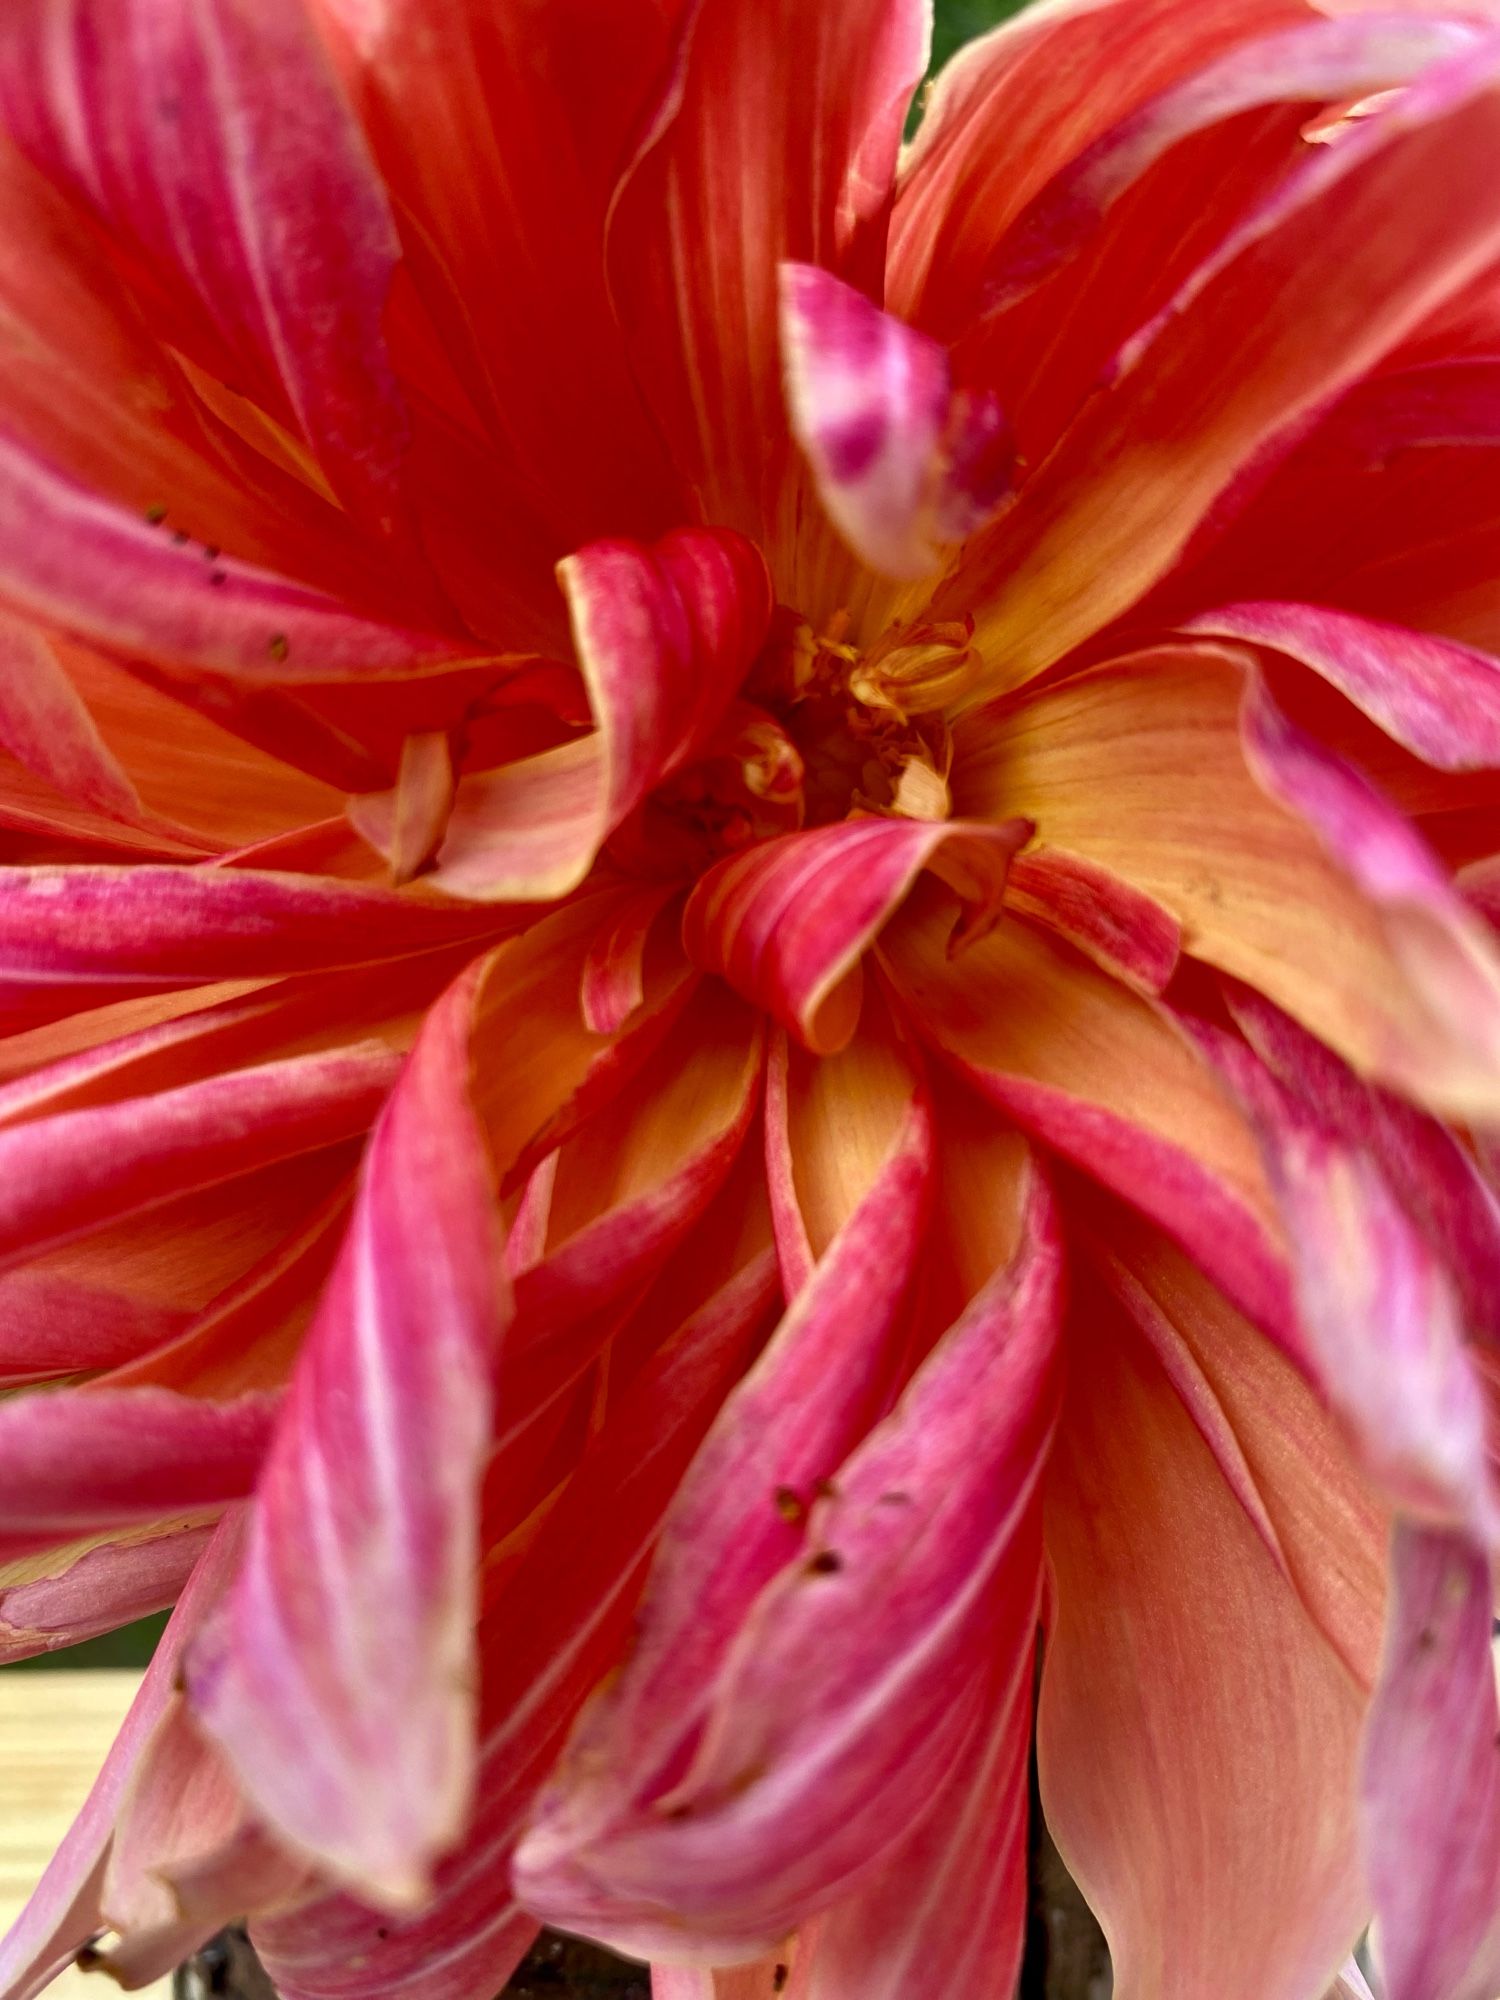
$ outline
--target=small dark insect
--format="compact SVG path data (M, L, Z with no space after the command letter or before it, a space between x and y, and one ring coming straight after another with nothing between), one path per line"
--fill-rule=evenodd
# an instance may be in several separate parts
M190 538L186 532L181 530L174 530L171 538L173 545L178 547L185 546Z
M821 1499L831 1499L837 1497L837 1487L831 1479L821 1478L814 1482L812 1490L815 1497Z
M284 662L289 654L289 642L285 634L277 633L270 637L268 649L271 658L278 663Z
M212 563L217 560L221 552L219 545L205 544L203 550L204 559Z
M833 1549L824 1549L812 1556L807 1565L808 1571L818 1574L831 1574L840 1571L843 1566L843 1558Z
M209 579L210 585L221 586L228 582L227 572L217 569L210 572Z
M156 503L146 509L144 517L147 523L153 526L159 526L165 520L168 510L164 503Z
M231 1928L218 1933L173 1975L173 2000L276 2000L275 1992L243 1929Z
M798 1523L806 1516L806 1505L794 1489L786 1486L780 1486L775 1490L774 1503L781 1517L791 1523Z
M789 1969L785 1964L779 1963L774 1966L773 1977L773 1992L780 1993L785 1987L789 1974Z

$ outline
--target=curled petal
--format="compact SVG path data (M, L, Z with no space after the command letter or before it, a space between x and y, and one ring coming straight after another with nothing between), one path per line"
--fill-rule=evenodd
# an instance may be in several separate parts
M1030 835L1030 822L1015 820L999 825L870 818L847 821L767 841L717 864L697 885L684 912L684 939L694 961L718 973L795 1033L806 1047L824 1055L846 1046L858 1023L862 1001L861 958L925 869L951 883L975 913L964 929L983 928L996 911L1011 857Z
M474 1757L473 1633L479 1478L489 1443L492 1371L508 1306L490 1164L469 1099L469 1038L483 961L464 974L432 1011L370 1144L349 1235L295 1375L277 1446L261 1480L244 1563L221 1618L195 1649L189 1672L194 1710L223 1748L255 1809L298 1849L399 1905L421 1894L433 1857L459 1833L469 1803ZM404 1634L399 1649L389 1643L393 1620Z
M1411 1023L1401 1042L1376 1052L1377 1063L1405 1093L1449 1116L1492 1118L1500 1114L1500 956L1486 927L1469 910L1422 839L1360 774L1292 724L1257 680L1247 684L1242 722L1247 762L1258 781L1278 803L1301 816L1374 907L1394 966L1409 986Z
M916 579L939 569L951 545L964 539L993 511L1009 490L1014 461L1007 425L993 399L955 394L945 351L828 273L806 265L784 264L781 273L782 343L793 431L811 462L823 503L851 547L871 568L897 579Z
M720 1227L704 1230L685 1317L664 1321L675 1328L596 1432L576 1470L515 1565L495 1564L488 1573L481 1631L483 1674L479 1778L471 1827L462 1846L437 1869L431 1903L404 1920L342 1896L322 1898L303 1911L257 1925L256 1940L285 2000L478 2000L495 1992L528 1946L537 1924L499 1888L521 1821L589 1688L619 1655L647 1558L678 1479L776 1305L775 1261L764 1247L738 1253L739 1216L726 1219L737 1244L726 1259Z
M660 782L702 749L730 705L764 638L773 604L764 560L746 539L726 529L683 529L651 546L622 540L593 543L565 558L557 570L571 613L576 652L596 724L594 736L560 743L491 772L479 772L459 782L432 883L451 894L488 900L550 900L581 883L603 842Z
M1220 606L1189 621L1186 630L1244 641L1285 654L1315 669L1412 753L1443 770L1454 771L1500 767L1500 662L1453 641L1316 605L1280 602L1248 602Z
M1488 1560L1463 1535L1399 1523L1392 1546L1392 1590L1381 1679L1370 1716L1362 1768L1367 1850L1385 1992L1395 2000L1484 2000L1500 1986L1500 1719L1491 1642L1492 1589Z
M76 1548L58 1557L54 1571L0 1587L0 1664L78 1643L167 1608L177 1600L214 1530L209 1526L181 1528L86 1545L81 1554Z
M240 1510L233 1510L221 1525L198 1564L155 1651L140 1688L84 1806L53 1857L38 1888L0 1945L0 1995L5 2000L34 2000L101 1926L100 1894L115 1823L133 1773L159 1723L173 1702L185 1645L227 1587L240 1551Z
M635 1792L601 1815L594 1759L607 1742L618 1759L626 1745L599 1730L599 1714L620 1713L613 1689L582 1729L515 1860L521 1898L541 1913L657 1955L742 1958L765 1951L899 1842L909 1826L909 1788L941 1783L962 1752L1000 1667L1008 1698L1027 1673L1039 1583L1038 1490L1056 1408L1060 1249L1049 1196L1032 1184L1019 1255L986 1285L922 1365L895 1410L839 1467L807 1514L805 1547L741 1605L737 1631L715 1674L701 1737L687 1761L660 1762L662 1723L648 1759L630 1760Z
M451 747L446 733L430 732L409 736L403 745L397 784L392 791L351 799L347 812L357 831L389 861L393 883L404 884L422 871L442 840L454 793Z
M772 609L771 583L763 559L750 541L728 530L682 529L652 547L621 541L594 543L564 560L558 573L570 609L578 658L606 751L605 825L611 829L642 801L645 794L705 744L730 705L764 640Z

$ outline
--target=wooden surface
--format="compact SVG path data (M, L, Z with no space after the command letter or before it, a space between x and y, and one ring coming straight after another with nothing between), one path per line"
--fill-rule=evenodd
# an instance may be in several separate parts
M89 1789L139 1681L137 1673L104 1670L24 1672L0 1668L0 1930L7 1928L22 1906ZM117 1990L107 1978L69 1971L47 1991L58 2000L108 2000ZM170 1981L144 1989L156 2000L168 2000Z

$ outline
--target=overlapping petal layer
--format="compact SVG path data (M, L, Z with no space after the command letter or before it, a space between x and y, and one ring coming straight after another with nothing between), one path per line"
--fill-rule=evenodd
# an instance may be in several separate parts
M98 1790L0 1960L0 1995L27 2000L100 1928L117 1976L153 1978L224 1918L247 1913L286 2000L491 2000L546 1918L655 1957L659 2000L900 2000L916 1987L1008 2000L1025 1952L1031 1749L1049 1827L1108 1933L1122 2000L1317 2000L1363 1990L1348 1953L1374 1906L1387 2000L1489 2000L1500 1834L1489 1622L1500 1318L1500 622L1493 608L1500 495L1500 55L1489 5L1050 0L960 54L897 158L928 23L916 0L651 0L495 10L474 0L15 0L0 43L0 1658L58 1646L181 1597L177 1618Z

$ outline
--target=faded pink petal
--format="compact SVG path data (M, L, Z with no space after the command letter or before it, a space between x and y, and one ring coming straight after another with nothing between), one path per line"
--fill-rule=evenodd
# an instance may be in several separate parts
M1362 1767L1369 1869L1377 1916L1382 1989L1394 2000L1485 2000L1500 1985L1500 1719L1491 1642L1492 1596L1489 1563L1462 1533L1399 1525L1393 1542L1391 1603L1381 1680L1370 1717Z
M235 1513L225 1520L198 1564L161 1639L130 1710L86 1802L20 1917L0 1944L0 1995L5 2000L34 2000L99 1927L101 1893L115 1822L132 1776L157 1726L174 1700L183 1651L202 1620L223 1593L239 1555L241 1522Z
M821 499L843 536L872 569L898 579L921 578L941 567L949 545L960 542L992 512L1009 490L1013 460L1007 427L993 398L956 395L945 351L827 273L808 265L786 264L781 269L781 329L792 427L813 468Z
M1245 641L1288 655L1317 670L1408 749L1446 771L1494 767L1500 763L1500 662L1453 642L1312 605L1273 602L1224 605L1190 620L1189 630Z
M61 1558L57 1573L6 1587L0 1594L0 1664L75 1644L170 1607L180 1596L214 1529L205 1526L181 1528L139 1539L123 1538L87 1548L86 1552Z
M1500 1112L1500 954L1486 928L1471 915L1418 834L1361 775L1290 722L1260 683L1248 684L1242 721L1247 759L1256 778L1277 801L1306 820L1333 857L1348 871L1377 913L1393 959L1409 983L1415 1005L1407 1039L1380 1053L1390 1079L1439 1112L1480 1118Z

